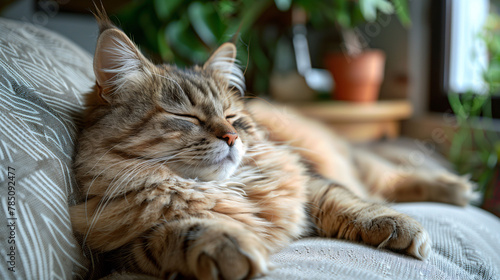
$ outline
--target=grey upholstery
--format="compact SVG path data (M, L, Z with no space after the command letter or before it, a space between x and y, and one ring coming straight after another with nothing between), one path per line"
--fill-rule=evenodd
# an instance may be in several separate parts
M74 144L77 130L76 121L83 107L82 94L90 89L93 82L92 57L72 43L56 34L29 24L0 19L0 203L1 207L0 226L0 255L5 259L0 266L0 279L67 279L84 277L87 264L73 235L67 206L75 199L76 187L71 169ZM14 223L13 227L3 226Z
M296 242L287 248L276 254L271 258L277 267L266 279L353 279L433 279L500 279L500 220L493 215L475 207L462 208L438 203L407 203L395 205L394 208L413 217L424 225L429 233L433 243L432 247L433 251L427 261L422 261L385 250L379 250L372 247L341 240L331 240L319 238L307 238Z

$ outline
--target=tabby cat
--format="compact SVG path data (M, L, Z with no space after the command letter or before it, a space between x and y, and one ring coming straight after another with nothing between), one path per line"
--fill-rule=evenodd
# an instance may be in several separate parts
M105 14L98 13L100 31L94 59L96 86L89 96L84 129L80 135L74 169L85 200L70 209L74 230L92 252L111 255L118 269L163 278L180 275L202 279L247 279L269 272L268 256L300 237L311 234L356 241L406 254L424 260L431 252L431 242L425 230L417 221L384 205L383 199L394 201L439 201L462 205L467 204L472 185L467 180L443 170L432 171L416 168L400 168L391 160L361 149L355 149L309 120L269 106L244 103L244 75L235 63L236 49L232 43L226 43L219 47L203 66L181 69L171 65L155 65L143 56L127 36L113 25Z

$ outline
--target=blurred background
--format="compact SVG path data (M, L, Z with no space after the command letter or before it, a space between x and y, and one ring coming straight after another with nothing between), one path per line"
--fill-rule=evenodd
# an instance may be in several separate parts
M209 1L179 0L101 1L114 22L128 34L147 56L157 63L174 63L181 66L203 63L220 44L229 41L234 42L238 49L238 58L246 75L248 95L286 103L307 115L319 119L353 141L362 142L391 138L409 137L421 154L412 155L416 161L433 154L443 154L461 174L471 174L484 196L481 206L500 216L500 86L500 36L499 1L489 0L230 0ZM89 52L93 54L98 32L97 26L91 12L95 8L91 0L2 0L0 6L1 17L28 22L56 31L73 41Z

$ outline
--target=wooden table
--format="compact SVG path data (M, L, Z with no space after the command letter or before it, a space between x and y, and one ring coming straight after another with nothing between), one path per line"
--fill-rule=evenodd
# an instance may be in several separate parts
M385 138L394 138L399 136L400 130L400 122L410 117L412 113L412 106L407 100L389 100L372 103L356 103L335 101L317 102L293 106L298 110L305 115L319 120L325 123L329 127L333 129L339 134L348 139L358 142L370 141Z

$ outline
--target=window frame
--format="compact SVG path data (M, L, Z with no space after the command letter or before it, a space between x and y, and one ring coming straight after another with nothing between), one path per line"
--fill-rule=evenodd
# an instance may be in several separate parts
M430 5L430 49L429 78L429 89L428 108L430 112L447 113L453 113L447 96L450 91L448 82L449 78L451 38L451 10L452 0L432 0ZM500 108L500 96L496 95L491 97L491 104L492 108L496 108ZM494 119L500 119L500 109L494 110L491 111Z

